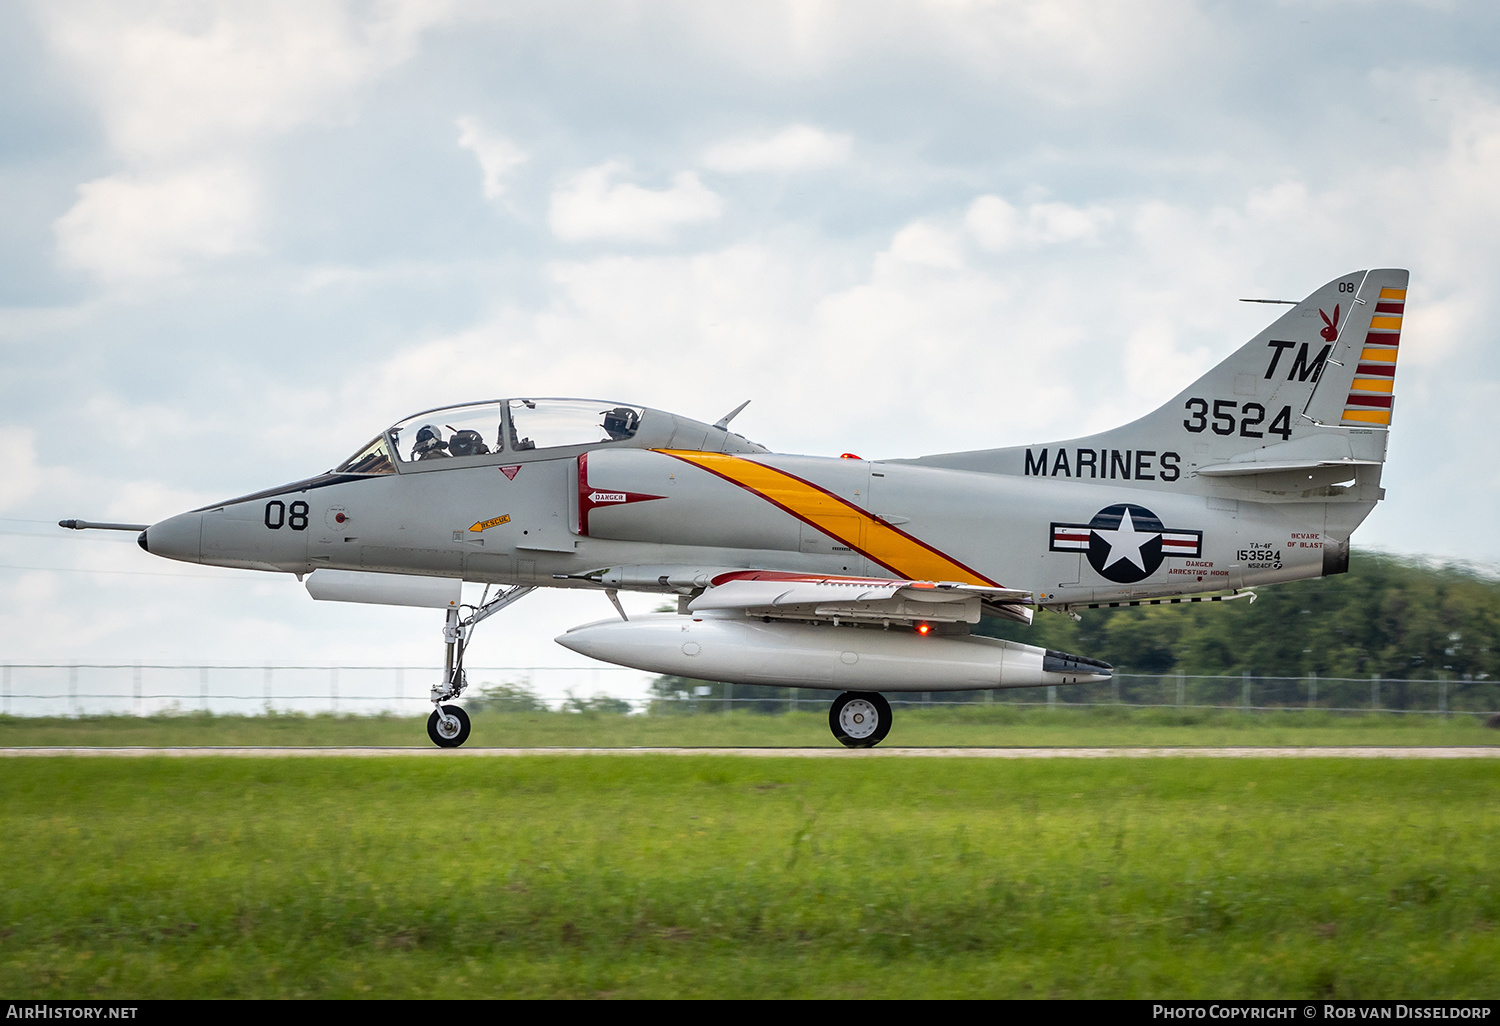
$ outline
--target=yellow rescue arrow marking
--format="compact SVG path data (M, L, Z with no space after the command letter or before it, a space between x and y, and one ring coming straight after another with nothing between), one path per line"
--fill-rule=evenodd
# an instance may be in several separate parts
M489 528L510 522L511 517L507 514L485 521L477 522L470 527L468 531L475 532L481 532Z

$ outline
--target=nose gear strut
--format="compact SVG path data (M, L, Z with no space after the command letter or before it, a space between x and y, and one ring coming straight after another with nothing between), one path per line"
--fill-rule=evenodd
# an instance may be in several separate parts
M479 623L535 590L535 586L518 585L498 592L494 598L490 598L487 585L479 605L449 606L443 632L446 645L444 680L432 687L430 696L434 707L428 725L429 737L441 747L458 747L469 737L469 720L461 707L442 705L446 701L459 697L468 685L463 666L464 655L472 630Z

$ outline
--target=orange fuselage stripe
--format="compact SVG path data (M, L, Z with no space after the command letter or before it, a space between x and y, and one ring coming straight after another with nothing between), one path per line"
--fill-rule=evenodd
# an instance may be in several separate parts
M656 450L706 470L757 495L906 579L999 586L978 572L874 516L867 511L803 479L758 462L731 455L696 451Z

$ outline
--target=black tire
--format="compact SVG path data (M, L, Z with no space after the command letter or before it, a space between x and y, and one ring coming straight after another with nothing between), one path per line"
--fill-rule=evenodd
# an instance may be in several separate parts
M457 732L450 735L440 729L439 712L435 709L430 716L427 725L428 736L438 747L455 748L463 745L470 735L471 725L470 720L463 708L455 705L442 706L443 715L457 720L458 726Z
M834 737L843 745L853 748L871 748L883 741L891 729L893 716L890 705L882 695L872 692L845 692L837 697L830 708L829 724ZM874 718L873 729L866 731L868 724L861 719L872 714Z

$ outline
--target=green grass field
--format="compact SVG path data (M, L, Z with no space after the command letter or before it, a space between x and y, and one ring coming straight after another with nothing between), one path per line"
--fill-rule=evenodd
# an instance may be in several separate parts
M1500 762L1489 760L904 760L539 755L505 759L297 758L22 759L6 762L0 790L0 992L19 997L655 997L1500 997Z
M1281 713L1135 708L1122 706L1056 710L978 704L927 709L897 706L895 724L885 746L947 746L1500 745L1500 730L1487 729L1479 717L1378 714ZM57 745L114 746L428 746L424 718L342 716L213 716L192 714L148 717L38 718L0 717L0 747ZM649 716L551 712L484 712L475 714L470 746L505 747L658 747L662 746L753 747L837 747L827 725L825 706L812 711L772 715L751 713Z

